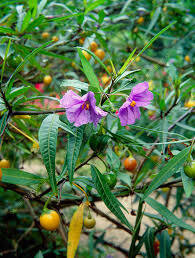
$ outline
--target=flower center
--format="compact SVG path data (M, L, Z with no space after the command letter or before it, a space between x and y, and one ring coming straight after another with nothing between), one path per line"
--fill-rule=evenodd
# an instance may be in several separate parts
M82 109L86 108L84 109L89 110L90 104L87 102L86 102L82 105Z
M130 105L130 106L134 107L136 104L135 100L134 102L133 100Z

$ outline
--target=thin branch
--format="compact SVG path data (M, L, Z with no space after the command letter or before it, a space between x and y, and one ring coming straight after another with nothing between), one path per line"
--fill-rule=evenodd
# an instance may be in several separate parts
M132 233L129 229L125 227L116 220L111 217L97 208L95 205L92 205L91 208L95 213L105 218L109 221L116 225L117 227L118 228L119 228L125 231L130 234L132 234Z
M53 109L55 110L51 110L35 111L14 111L12 112L12 116L17 115L33 115L48 114L61 113L65 112L65 109Z

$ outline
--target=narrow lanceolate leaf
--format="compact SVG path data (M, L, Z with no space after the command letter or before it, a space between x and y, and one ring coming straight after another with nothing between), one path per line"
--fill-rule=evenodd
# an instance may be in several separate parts
M57 191L56 179L55 174L55 163L56 149L58 130L58 126L59 116L55 114L54 114L47 116L43 121L41 126L39 130L39 144L42 157L48 173L49 177L49 179L53 192L56 193Z
M7 123L8 112L5 112L1 118L0 121L0 137L1 137L6 127Z
M128 221L120 208L119 203L119 202L110 190L110 189L105 180L103 176L95 166L91 165L91 172L93 181L95 185L96 189L99 194L101 198L104 202L105 204L112 213L124 224L132 231L133 231L133 228Z
M161 232L160 235L160 258L170 258L172 257L171 252L171 243L169 235L167 231L165 230Z
M147 257L151 258L155 258L153 243L154 245L154 232L155 232L154 228L148 228L148 231L147 229L146 234L144 239L147 255Z
M73 177L76 164L76 162L78 158L80 149L82 142L83 136L84 126L82 126L80 127L74 128L73 131L75 135L69 135L68 138L67 150L66 159L68 173L70 182L72 182Z
M149 197L148 196L145 200L148 204L160 214L166 218L167 220L180 227L186 229L195 233L195 228L194 228L190 225L187 224L183 221L174 215L173 213L160 203L153 199Z
M99 103L100 99L100 93L103 92L103 89L100 87L98 79L94 72L92 67L91 65L85 57L82 52L80 48L77 48L79 56L80 57L83 68L83 70L86 76L89 81L90 85L88 90L92 91L92 92L96 93L95 96L97 101L97 105ZM98 92L99 94L97 94Z
M187 198L189 198L192 193L194 187L193 180L193 179L187 176L184 172L183 168L182 167L181 173L182 181L185 193Z
M129 56L122 67L121 68L118 73L118 77L120 75L125 71L126 71L133 56L136 50L135 48L130 54Z
M38 184L42 182L45 179L41 177L21 170L10 168L2 168L2 174L3 174L2 178L2 182L6 183L15 184L19 185L30 186L34 184Z
M144 194L143 199L144 199L147 197L157 188L169 178L175 173L176 173L179 168L183 165L187 158L188 154L190 150L190 147L188 147L183 150L173 158L162 168L158 174L154 179L146 190Z
M82 231L83 221L83 216L84 208L85 204L83 202L78 208L73 215L71 220L70 223L68 235L67 255L67 258L74 258L75 256L76 251L79 243L81 231Z

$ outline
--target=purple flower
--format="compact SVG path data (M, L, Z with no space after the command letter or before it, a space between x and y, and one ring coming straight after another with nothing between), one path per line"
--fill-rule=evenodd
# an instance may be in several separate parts
M126 125L135 123L136 118L137 119L140 119L140 112L139 107L143 107L148 105L151 101L153 98L153 93L148 90L149 88L148 82L144 82L138 84L134 87L133 88L128 98L127 98L125 103L120 107L118 116L119 116L121 123L122 126L126 126Z
M95 127L97 124L101 118L107 115L107 112L104 112L103 110L96 106L96 100L94 96L94 93L90 91L88 93L81 97L71 90L69 90L63 97L60 101L60 105L66 109L66 115L68 120L72 123L74 122L74 126L78 127L84 124L90 123L94 123Z

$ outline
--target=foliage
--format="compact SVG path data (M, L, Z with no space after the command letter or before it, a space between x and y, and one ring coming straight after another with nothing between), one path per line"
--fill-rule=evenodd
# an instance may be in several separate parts
M1 203L0 235L2 240L0 254L4 257L63 257L74 257L77 251L79 257L107 257L117 251L122 255L132 257L156 257L154 243L160 243L159 257L188 256L193 252L193 244L190 238L190 233L195 231L193 223L194 178L185 173L187 167L194 160L194 93L193 26L194 22L192 1L148 1L116 1L112 0L56 1L49 0L7 1L3 0L0 5L0 165L2 176L0 183ZM42 228L37 219L46 208L58 211L61 219L60 227L54 232L48 232ZM83 219L87 215L91 218L90 212L97 219L96 228L90 231L82 229ZM122 247L114 239L109 237L110 229L116 230L116 235L124 232L130 241ZM137 166L129 171L125 170L124 161L127 157L135 157ZM121 107L124 103L129 105L122 115L128 115L128 126L121 126ZM110 172L117 178L117 184L110 188L105 178L105 174ZM136 89L142 89L149 84L149 89L144 91L144 100L138 93L130 95ZM104 217L109 223L107 228L100 227L102 223L100 217ZM75 118L81 126L72 125ZM100 201L105 204L103 209L98 206ZM82 244L78 245L81 234ZM85 114L81 120L80 113ZM135 119L131 118L131 110ZM179 242L175 248L175 240ZM194 173L193 167L189 173ZM88 236L87 241L83 234ZM64 101L65 96L70 96Z

